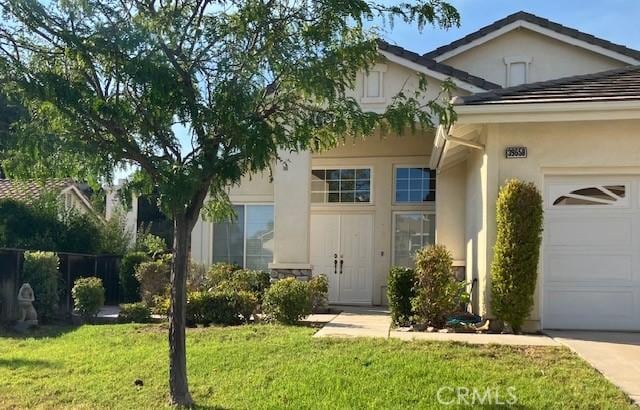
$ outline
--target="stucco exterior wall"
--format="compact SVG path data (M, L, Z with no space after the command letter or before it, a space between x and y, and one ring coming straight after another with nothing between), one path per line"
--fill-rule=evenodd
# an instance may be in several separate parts
M455 264L463 267L466 263L465 257L466 253L465 246L465 231L464 222L466 218L465 213L465 209L467 166L466 161L462 161L440 170L437 174L436 197L436 242L446 246L452 254Z
M521 27L510 32L442 61L444 63L504 86L506 85L506 67L504 57L524 57L531 58L529 83L575 75L593 73L625 66L627 64L531 31Z
M507 179L514 178L533 182L542 192L546 175L640 175L640 120L619 120L614 123L607 121L595 121L497 124L484 126L486 135L480 141L486 144L485 151L470 151L466 161L465 238L468 281L478 278L477 293L474 299L474 309L481 314L491 316L490 303L490 268L496 233L496 223L495 204L499 188ZM531 330L539 328L541 287L544 262L541 249L538 288L536 292L536 302L525 328ZM529 149L527 159L506 159L504 153L506 146L525 146ZM438 198L439 203L448 203L458 200L455 196L442 191ZM449 225L442 224L439 219L438 226L439 231L449 229Z
M418 135L390 136L385 138L377 135L362 141L349 142L333 150L312 157L312 167L348 166L370 166L372 170L372 190L373 200L371 204L363 205L341 205L337 204L311 205L311 213L363 213L372 214L374 219L373 238L373 287L372 304L386 304L386 288L388 271L392 263L393 211L428 211L435 212L435 204L431 203L423 205L394 205L393 176L394 165L427 166L433 140L432 132Z

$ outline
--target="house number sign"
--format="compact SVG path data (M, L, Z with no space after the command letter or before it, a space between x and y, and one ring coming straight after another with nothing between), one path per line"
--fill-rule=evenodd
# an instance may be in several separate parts
M505 157L509 159L522 158L526 158L527 156L527 147L521 146L508 146L510 147L506 147L505 153Z

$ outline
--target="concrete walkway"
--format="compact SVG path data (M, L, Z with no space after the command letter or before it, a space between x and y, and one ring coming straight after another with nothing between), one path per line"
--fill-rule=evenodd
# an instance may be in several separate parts
M347 338L360 337L393 338L404 340L449 341L477 344L525 345L532 346L559 346L559 343L544 335L511 335L489 334L443 333L407 332L391 330L391 321L388 310L380 307L352 307L344 306L336 308L343 311L330 321L313 336L316 337L340 337Z
M388 338L391 321L388 311L386 309L378 307L367 307L341 306L335 308L343 311L321 328L313 337L341 337L345 338L362 337Z
M570 348L600 372L614 384L627 393L636 404L640 405L640 333L580 331L546 331L550 336L560 343Z

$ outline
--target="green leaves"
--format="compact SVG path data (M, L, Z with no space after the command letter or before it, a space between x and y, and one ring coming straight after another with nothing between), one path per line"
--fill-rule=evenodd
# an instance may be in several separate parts
M278 149L325 151L346 138L367 136L377 128L398 133L419 127L432 127L435 121L448 122L455 118L447 99L452 84L445 83L440 96L427 100L424 80L416 92L403 90L384 113L364 112L351 94L358 74L379 60L376 41L381 27L367 28L371 19L382 21L382 27L390 27L395 17L422 27L429 23L445 28L458 24L459 15L446 1L432 0L411 2L341 1L236 1L180 0L173 2L142 2L135 0L69 0L54 2L31 0L8 0L2 7L5 18L0 25L0 66L8 68L0 73L0 81L17 94L31 115L20 127L20 142L11 147L15 160L6 163L14 176L22 176L38 169L79 177L110 178L114 167L136 165L145 176L145 186L154 186L160 194L160 203L167 214L186 214L190 220L196 217L207 195L214 199L210 214L219 213L226 190L243 176L270 167L278 158ZM189 126L189 141L179 141L172 127L178 122Z

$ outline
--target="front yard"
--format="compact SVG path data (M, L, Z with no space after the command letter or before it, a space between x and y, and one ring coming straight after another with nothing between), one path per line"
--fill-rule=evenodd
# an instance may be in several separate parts
M485 393L488 388L503 401L509 399L509 387L516 397L518 405L536 408L617 408L631 407L626 397L588 365L564 348L524 348L501 346L472 346L448 343L426 343L368 339L350 340L311 339L315 330L310 328L261 325L248 325L230 328L188 329L189 380L194 401L203 408L442 408L437 401L438 393L447 402L454 400L453 389L460 387ZM41 328L36 338L27 339L4 334L0 337L0 408L158 408L167 404L167 329L158 325L105 325L74 328ZM136 378L143 381L143 387L133 385Z

